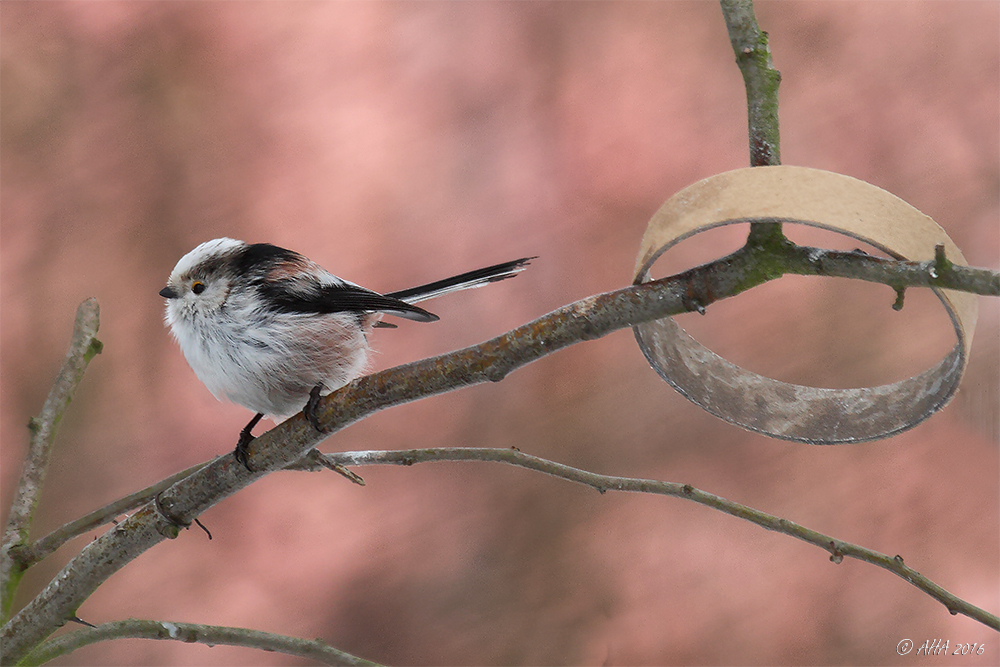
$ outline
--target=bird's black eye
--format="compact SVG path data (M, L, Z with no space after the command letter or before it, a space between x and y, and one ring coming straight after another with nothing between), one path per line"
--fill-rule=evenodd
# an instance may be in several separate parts
M191 288L194 294L199 295L205 291L206 285L200 281L196 281L192 283Z

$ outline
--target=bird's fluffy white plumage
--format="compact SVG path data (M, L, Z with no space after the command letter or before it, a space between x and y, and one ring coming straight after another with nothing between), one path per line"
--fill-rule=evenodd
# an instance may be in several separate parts
M267 279L267 275L241 274L235 258L248 247L245 242L224 238L203 243L180 259L166 286L179 295L167 300L166 321L195 374L218 399L225 399L260 413L279 418L301 411L312 388L322 383L324 395L364 373L369 351L367 335L378 316L345 312L323 314L284 312L269 307L253 279ZM336 285L344 282L302 257L303 262L284 260L266 267L291 293L308 290L311 285ZM195 284L205 285L203 292L195 293Z
M250 245L234 239L222 238L203 243L179 259L161 295L167 299L165 320L197 376L217 398L230 400L255 412L282 418L302 410L313 388L321 385L324 396L365 372L369 354L368 336L384 312L422 321L433 321L437 317L411 303L507 278L524 269L528 259L517 260L398 293L382 295L336 277L302 255L267 244Z

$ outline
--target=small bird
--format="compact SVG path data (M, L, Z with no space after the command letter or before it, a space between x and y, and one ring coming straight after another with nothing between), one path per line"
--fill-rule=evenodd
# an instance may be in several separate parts
M266 243L249 244L229 238L220 238L200 244L178 261L160 295L166 299L165 320L194 373L218 399L227 399L256 413L241 433L233 456L250 471L247 448L253 439L252 430L264 415L283 418L302 410L314 427L320 430L314 412L319 399L365 373L370 349L368 336L375 327L395 327L380 320L384 313L420 322L433 322L439 317L413 304L432 298L510 278L523 270L534 256L487 267L406 290L381 294L337 277L299 253Z

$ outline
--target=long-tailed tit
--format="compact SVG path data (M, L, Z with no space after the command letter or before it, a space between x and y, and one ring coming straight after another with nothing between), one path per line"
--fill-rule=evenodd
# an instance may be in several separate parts
M234 456L249 469L247 447L253 439L252 430L263 416L285 417L303 410L313 426L319 428L314 412L318 399L363 374L370 354L368 337L374 327L391 325L380 322L384 313L420 322L432 322L440 318L413 304L453 292L509 278L524 269L531 258L520 259L466 273L418 287L383 295L339 278L298 253L268 244L249 244L226 237L202 243L179 260L160 295L167 300L165 319L195 374L218 399L225 398L257 413L241 432Z

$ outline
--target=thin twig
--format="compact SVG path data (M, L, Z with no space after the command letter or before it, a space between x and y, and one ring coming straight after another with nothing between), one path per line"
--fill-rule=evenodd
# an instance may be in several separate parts
M423 462L463 461L500 462L540 472L591 487L603 494L608 490L666 495L689 500L748 521L769 530L788 535L817 546L829 552L831 561L838 564L846 557L869 563L890 571L943 604L951 614L963 614L1000 632L1000 618L957 597L904 563L901 555L891 556L831 537L793 522L681 483L598 474L527 454L514 449L492 448L432 448L389 451L338 452L323 455L332 465L353 466L388 464L408 466Z
M13 557L24 569L39 562L71 540L149 502L159 493L205 466L211 462L204 462L177 473L141 490L134 492L64 525L29 545L15 546L12 550ZM334 466L324 459L318 450L312 450L301 459L285 467L285 470L295 470L314 471L321 469L328 469L344 476L354 483L364 486L364 480L341 467Z
M843 277L884 284L894 288L899 293L909 287L925 287L951 289L986 296L1000 296L1000 273L987 269L956 265L945 259L943 246L937 246L935 259L921 262L905 261L877 257L854 251L846 252L792 245L783 256L783 263L786 273L801 275L818 275L830 277Z
M242 628L185 623L136 619L106 623L89 629L67 633L42 644L28 655L21 664L26 665L40 665L87 645L108 640L132 638L176 641L209 645L231 645L283 653L304 658L328 665L342 665L376 667L378 664L339 650L319 640L309 640Z
M12 556L11 550L28 539L34 511L37 506L47 471L57 427L75 392L91 359L102 350L102 344L96 337L99 326L99 307L96 299L90 298L80 304L77 310L70 346L64 362L50 391L39 416L30 420L29 429L31 434L28 452L12 505L0 549L0 619L6 620L10 610L14 593L24 569Z
M203 462L175 474L139 491L135 492L64 525L29 545L14 548L12 552L15 559L25 568L37 563L58 549L67 542L89 531L111 522L114 518L133 510L149 502L159 493L208 464Z

